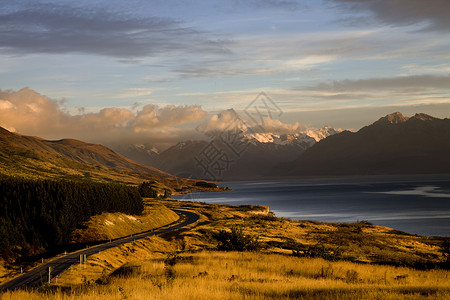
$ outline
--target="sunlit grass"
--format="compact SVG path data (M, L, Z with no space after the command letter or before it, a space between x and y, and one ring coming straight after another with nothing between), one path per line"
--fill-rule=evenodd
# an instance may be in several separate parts
M105 213L92 217L89 222L86 223L87 228L81 229L77 229L72 233L72 242L86 242L100 240L105 240L118 238L157 228L171 223L176 221L180 218L176 213L162 205L155 203L150 204L146 203L144 211L142 215L132 216L121 213Z
M337 251L341 252L340 259L352 261L413 266L427 268L427 264L437 263L443 259L441 251L442 239L407 234L384 227L372 225L364 222L346 223L326 223L311 221L297 221L281 218L265 217L257 207L220 205L190 202L173 202L167 201L163 203L169 208L183 206L203 214L207 220L192 230L182 234L179 238L189 245L189 250L198 250L206 248L215 248L217 242L212 237L212 233L223 229L227 230L234 225L242 226L244 233L257 236L263 247L263 251L274 253L292 254L294 249L304 249L316 245L323 246L332 253Z
M181 254L176 260L175 264L171 266L164 262L164 258L151 258L144 261L125 265L123 271L109 276L106 285L86 284L68 289L51 290L44 293L33 293L17 292L4 294L2 299L39 299L45 297L52 299L325 299L421 299L425 298L444 299L450 296L450 272L442 270L421 271L403 267L382 266L347 262L331 262L321 259L299 258L277 254L222 252L203 251L203 252Z

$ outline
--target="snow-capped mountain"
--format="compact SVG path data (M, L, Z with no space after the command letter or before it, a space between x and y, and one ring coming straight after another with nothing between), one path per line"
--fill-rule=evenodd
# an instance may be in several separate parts
M242 133L242 139L254 144L257 143L273 143L279 145L300 144L304 144L308 148L323 139L331 135L336 134L343 131L340 129L336 129L330 126L326 126L320 129L309 129L295 133L286 134L264 133Z
M309 129L304 132L306 135L312 138L317 142L318 142L323 139L324 139L329 136L334 135L343 131L342 129L336 129L330 126L324 126L323 128L319 129Z
M120 153L142 163L156 167L175 175L179 174L183 176L210 179L240 179L257 178L271 174L266 174L273 166L296 159L300 154L321 140L342 131L342 130L326 126L319 129L309 129L292 133L258 133L245 128L238 128L228 132L224 131L206 136L209 140L192 140L180 142L173 146L161 152L149 145L140 144L114 148ZM203 164L201 160L205 151L217 150L217 157L221 156L221 161L208 161L208 165ZM219 163L224 164L219 167ZM220 171L215 172L215 168Z

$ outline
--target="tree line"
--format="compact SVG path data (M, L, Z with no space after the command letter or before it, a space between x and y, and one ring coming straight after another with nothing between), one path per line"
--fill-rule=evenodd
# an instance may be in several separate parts
M140 214L143 210L143 203L137 188L120 184L106 183L42 180L37 180L9 177L0 177L0 255L6 258L13 258L16 254L27 255L42 252L69 243L72 231L92 216L106 212L121 212L129 214Z

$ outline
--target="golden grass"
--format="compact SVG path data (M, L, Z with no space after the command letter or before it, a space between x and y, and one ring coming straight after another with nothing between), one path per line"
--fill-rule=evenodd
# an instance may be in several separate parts
M66 290L59 288L36 294L23 292L5 293L2 299L39 299L43 297L50 299L378 299L444 299L450 296L450 272L442 270L420 271L407 268L361 264L346 262L331 262L320 259L299 258L277 254L222 252L203 251L201 252L181 254L174 265L170 266L164 263L164 258L158 257L150 258L137 263L128 263L117 273L109 276L106 284L96 285L87 283Z
M265 211L265 207L220 205L192 202L167 201L163 204L169 208L185 207L202 214L205 220L192 230L184 233L178 237L191 246L188 250L195 250L216 248L217 242L211 238L212 233L224 229L228 229L233 225L241 225L246 234L257 236L265 248L264 252L292 254L292 250L298 248L306 248L319 244L332 251L340 251L344 259L353 261L403 265L416 265L439 262L442 258L440 248L442 241L438 238L410 235L395 231L390 228L361 223L326 223L311 221L297 221L281 218L266 217L260 213Z
M177 245L169 242L159 237L150 237L145 239L122 245L118 247L112 248L94 255L90 256L87 260L86 264L80 264L74 265L68 270L63 273L53 280L53 285L58 286L76 286L82 284L92 284L96 282L101 282L115 270L127 263L135 263L153 258L160 258L165 257L165 251L176 251Z
M162 205L155 202L150 203L147 201L142 215L133 215L133 216L122 213L105 213L92 217L85 225L88 227L84 229L76 229L72 235L72 242L77 242L81 243L99 240L104 240L113 239L130 235L164 226L176 221L180 218L176 213Z
M0 173L9 176L15 176L36 179L73 179L75 180L86 179L99 182L114 182L128 184L138 184L145 180L153 179L154 177L147 174L108 168L98 165L92 165L80 163L61 156L47 155L44 152L36 154L36 157L25 157L20 154L10 156L4 161L0 161Z

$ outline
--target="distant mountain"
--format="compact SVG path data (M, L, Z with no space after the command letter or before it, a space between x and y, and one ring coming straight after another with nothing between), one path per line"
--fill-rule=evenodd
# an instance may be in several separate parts
M50 147L60 154L66 157L82 163L101 165L110 168L129 171L146 173L158 176L167 176L169 175L155 168L138 163L121 155L102 145L87 143L71 139L62 139L64 140L52 141L41 141Z
M157 163L158 165L159 150L151 145L144 144L116 145L110 147L122 155L135 161L145 165L152 166L156 166Z
M282 164L272 170L272 175L303 176L365 175L380 174L412 174L435 173L450 173L450 119L440 119L421 113L408 118L397 112L388 115L354 133L347 131L327 137L302 153L299 158L288 164Z
M207 171L200 163L203 151L210 145L211 141L193 140L181 142L159 153L149 146L139 145L114 148L120 153L142 163L151 165L177 176L210 179L255 179L263 177L274 167L281 163L294 160L304 151L323 138L341 131L327 126L316 130L311 129L301 132L290 134L258 133L250 131L243 131L235 138L239 139L235 143L242 151L230 147L229 143L223 141L223 137L235 133L229 132L222 132L222 139L218 138L212 140L215 147L224 154L219 164L210 163ZM224 168L219 173L218 168Z
M48 141L40 138L20 135L9 131L0 127L0 174L11 175L18 175L26 177L55 177L76 178L89 177L99 181L110 181L135 182L138 178L165 177L170 177L172 176L155 168L144 165L133 161L121 155L102 145L91 144L71 139L65 139L57 141Z

